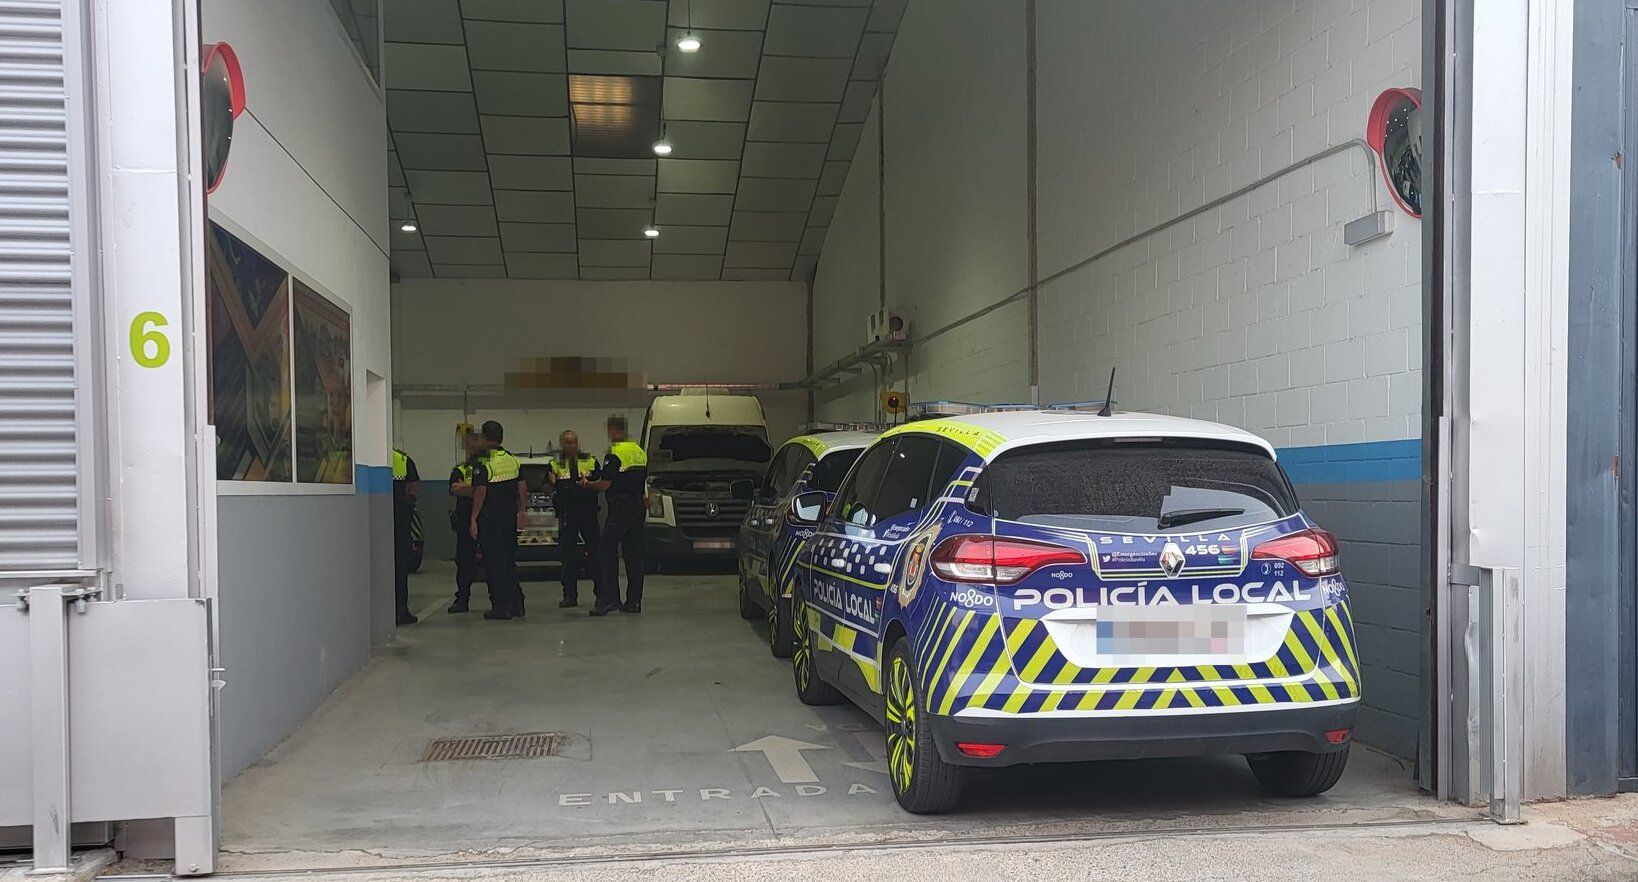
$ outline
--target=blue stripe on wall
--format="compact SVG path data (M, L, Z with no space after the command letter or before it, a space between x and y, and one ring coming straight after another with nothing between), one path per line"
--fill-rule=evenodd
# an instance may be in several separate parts
M1339 483L1360 483L1417 480L1421 478L1421 439L1283 448L1278 450L1279 461L1295 484Z
M377 466L355 465L355 485L358 494L387 494L392 492L392 466Z

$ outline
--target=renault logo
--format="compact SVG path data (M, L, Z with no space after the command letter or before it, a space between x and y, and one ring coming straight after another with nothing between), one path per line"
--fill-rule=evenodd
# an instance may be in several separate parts
M708 517L715 518L720 514L720 508L717 502L712 501L706 503L706 512Z
M1167 542L1162 551L1159 560L1162 571L1169 578L1176 578L1182 571L1186 562L1186 558L1178 545L1174 542Z

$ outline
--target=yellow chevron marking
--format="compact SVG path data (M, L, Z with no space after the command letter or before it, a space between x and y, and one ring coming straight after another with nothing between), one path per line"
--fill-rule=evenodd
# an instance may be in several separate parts
M1281 678L1289 676L1287 668L1279 658L1277 653L1266 660L1265 664L1269 667L1271 673L1274 677Z
M1223 679L1217 671L1215 666L1209 665L1198 666L1198 670L1202 680L1207 681L1219 680Z
M976 689L970 702L973 706L980 706L986 704L1005 675L1008 669L1008 665L1005 657L997 660L995 667L986 674Z
M1255 674L1249 666L1245 665L1232 665L1231 668L1239 680L1250 680L1255 679Z
M1173 673L1168 677L1166 682L1171 683L1176 683L1187 682L1180 669L1174 669Z
M1256 703L1261 704L1275 703L1275 699L1265 686L1258 684L1253 684L1248 687Z
M1354 649L1334 606L1326 611L1327 618L1334 624L1337 641L1342 647L1347 656L1350 668L1357 669L1358 661Z
M1156 667L1140 667L1134 673L1133 677L1129 682L1133 684L1146 684L1152 681L1156 671Z
M1288 631L1284 643L1285 647L1289 649L1299 666L1299 670L1304 671L1312 670L1315 666L1314 660L1303 646L1297 635L1296 627L1307 627L1295 624L1292 629Z
M1077 703L1075 709L1082 710L1090 710L1094 709L1104 693L1104 690L1092 689L1081 694L1080 699Z
M1064 666L1053 679L1053 685L1066 685L1072 683L1079 669L1075 666L1066 662ZM1059 690L1052 693L1043 705L1042 710L1047 711L1056 710L1070 693Z
M1036 620L1028 619L1015 620L1010 627L1006 643L1007 654L1010 659L1020 652L1024 643L1037 624Z
M1117 701L1115 705L1115 710L1128 710L1134 708L1143 693L1143 690L1137 689L1130 689L1125 691Z
M1213 691L1217 696L1221 704L1225 706L1239 706L1241 702L1238 697L1233 691L1226 687L1214 687Z
M1337 700L1340 696L1336 687L1325 673L1325 668L1322 666L1315 669L1314 677L1326 698L1332 700Z
M1180 691L1190 705L1196 708L1200 708L1206 706L1203 700L1199 695L1197 689L1189 688L1185 688Z
M929 679L936 684L941 680L945 681L945 689L950 688L949 678L945 676L948 664L955 647L960 641L967 628L974 613L967 610L962 616L959 622L954 625L948 643L945 647L943 655L933 667Z
M980 657L987 648L997 628L998 617L992 613L985 617L985 622L966 655L958 667L955 677L951 681L938 713L945 714L949 713L960 690L970 678L976 668Z
M1013 692L1003 707L1003 711L1009 713L1016 713L1020 711L1023 705L1030 695L1031 691L1027 686L1019 685Z
M1177 690L1173 688L1166 688L1159 696L1153 707L1156 709L1164 709L1169 707L1174 697L1177 693Z
M1020 675L1023 680L1033 682L1053 656L1056 650L1055 645L1049 635L1041 644L1034 655L1024 667ZM1074 667L1066 663L1065 668Z
M832 639L838 647L849 651L853 651L858 635L856 631L848 626L836 625L834 634Z

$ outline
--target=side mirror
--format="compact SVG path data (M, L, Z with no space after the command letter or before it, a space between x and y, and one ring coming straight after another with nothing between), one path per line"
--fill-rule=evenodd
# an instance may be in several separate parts
M755 495L756 486L753 481L745 479L739 479L730 483L730 494L734 499L748 501L753 499Z
M790 516L793 521L803 524L816 524L824 518L828 504L827 495L822 491L809 491L793 498L790 505Z

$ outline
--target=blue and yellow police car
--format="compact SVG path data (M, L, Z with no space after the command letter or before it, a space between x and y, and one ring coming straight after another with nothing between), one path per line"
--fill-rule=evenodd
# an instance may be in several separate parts
M795 645L790 615L792 575L797 552L813 533L811 518L802 523L790 506L794 498L810 491L828 500L863 450L878 436L874 431L843 430L806 433L790 439L777 451L761 484L739 483L733 488L736 495L752 503L741 525L739 544L740 614L747 619L766 618L771 652L777 658L789 658Z
M1329 789L1343 773L1361 693L1349 599L1334 538L1305 515L1270 443L1229 426L1165 416L1060 409L1012 410L905 423L886 432L862 454L831 500L809 492L791 502L814 532L798 553L792 611L796 692L809 705L851 699L884 723L891 786L901 806L917 814L952 808L972 767L1119 758L1243 754L1263 787L1281 796L1311 796Z

